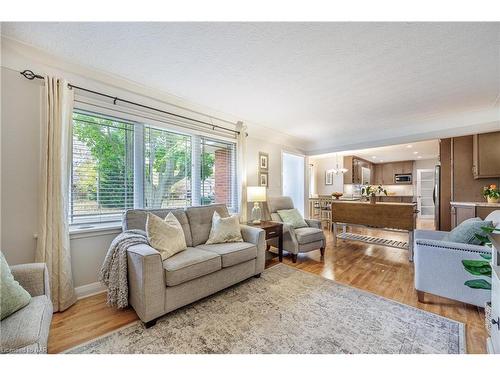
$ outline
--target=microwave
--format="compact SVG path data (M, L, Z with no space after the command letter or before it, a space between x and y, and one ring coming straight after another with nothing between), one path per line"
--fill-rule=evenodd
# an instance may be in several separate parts
M394 180L396 184L411 184L412 182L412 174L395 174Z

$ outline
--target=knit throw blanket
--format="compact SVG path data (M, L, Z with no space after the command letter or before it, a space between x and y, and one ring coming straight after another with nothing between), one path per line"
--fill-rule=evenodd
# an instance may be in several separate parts
M140 244L148 244L146 232L139 230L127 230L120 234L112 241L100 270L99 276L99 280L107 286L107 304L121 309L128 306L128 286L127 253L127 249L132 246Z

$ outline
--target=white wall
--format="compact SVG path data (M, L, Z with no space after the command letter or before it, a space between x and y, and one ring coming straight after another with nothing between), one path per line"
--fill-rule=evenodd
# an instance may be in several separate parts
M316 177L316 194L321 195L329 195L335 192L344 192L343 174L334 175L333 180L333 185L325 185L325 172L330 169L336 168L337 162L335 157L327 157L329 158L314 159L310 160L308 164L313 164ZM339 155L338 158L338 167L341 168L343 167L343 156Z
M28 81L15 72L2 68L2 80L1 84L2 98L1 156L1 201L2 231L1 248L8 262L13 264L33 262L34 258L36 241L34 236L37 231L37 203L40 151L41 94L43 89L39 82Z
M101 91L114 93L147 104L156 105L153 99L130 93L114 86L95 81L35 60L30 60L21 54L6 53L2 44L2 76L1 89L2 93L1 162L1 249L10 264L33 262L36 245L35 235L37 231L37 204L39 168L40 130L42 123L41 108L43 88L39 81L28 81L17 72L7 68L18 70L30 68L37 72L54 74L65 77L76 84ZM119 230L106 230L108 231L71 235L71 251L74 285L80 287L96 282L99 270L109 245ZM289 136L280 137L286 145L273 141L280 138L270 131L260 132L258 127L249 127L249 132L247 153L248 185L256 185L258 177L258 152L262 151L269 154L269 196L281 195L281 150L301 152L293 142L289 143Z
M247 186L258 186L259 160L259 152L263 152L269 154L269 171L267 196L280 196L282 193L282 182L281 178L282 168L282 151L289 151L289 152L302 154L303 152L299 149L282 144L269 142L257 137L249 135L247 139Z

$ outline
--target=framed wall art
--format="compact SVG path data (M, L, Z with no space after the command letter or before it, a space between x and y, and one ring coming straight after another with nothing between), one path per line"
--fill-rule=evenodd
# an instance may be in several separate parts
M269 169L269 156L267 153L259 152L259 170L262 171L268 171Z
M266 172L259 172L259 186L268 187L268 173Z

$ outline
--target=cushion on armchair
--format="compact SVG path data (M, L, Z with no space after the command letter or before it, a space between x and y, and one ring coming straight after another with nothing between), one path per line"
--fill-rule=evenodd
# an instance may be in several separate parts
M476 237L476 234L482 234L482 227L492 227L493 225L492 221L484 221L479 218L471 218L464 221L443 237L443 241L463 243L470 244L480 245L481 241Z
M302 227L304 228L296 228L295 233L296 237L299 244L306 244L314 242L323 240L324 238L324 234L322 230L323 229L307 227Z
M293 208L293 209L282 210L278 210L277 212L283 222L293 227L294 228L299 228L308 227L307 223L305 221L300 213L297 209Z
M1 314L0 320L2 320L29 304L31 299L31 295L16 281L12 275L6 260L0 251L0 267L1 285L0 296L1 294L0 303L0 308Z

